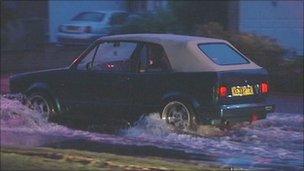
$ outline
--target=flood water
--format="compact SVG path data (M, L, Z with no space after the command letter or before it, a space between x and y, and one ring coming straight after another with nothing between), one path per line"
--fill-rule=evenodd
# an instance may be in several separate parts
M1 146L34 147L42 146L49 147L87 150L91 151L108 152L118 154L144 156L158 156L170 159L177 159L190 160L197 163L204 162L218 163L225 166L229 166L239 168L256 169L261 168L277 170L303 170L303 112L299 113L278 112L267 115L267 119L250 124L235 125L231 130L212 135L193 135L178 133L175 132L165 124L163 120L159 119L158 114L151 114L140 119L133 127L121 130L116 134L107 134L77 130L53 123L49 123L45 119L41 118L39 113L30 109L24 105L16 98L11 99L1 96Z

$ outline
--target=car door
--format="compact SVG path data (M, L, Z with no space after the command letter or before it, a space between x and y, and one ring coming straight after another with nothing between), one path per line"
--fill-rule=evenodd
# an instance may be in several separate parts
M171 68L165 52L161 45L149 43L143 43L142 47L139 51L139 56L140 60L139 69L136 80L136 83L133 88L135 88L134 92L137 92L134 96L134 100L133 113L136 113L140 115L144 113L151 112L156 112L159 108L160 103L161 99L164 94L168 89L170 85L170 80Z
M86 125L90 124L92 120L95 116L95 112L99 110L98 99L99 101L96 91L94 79L95 79L90 69L90 65L91 65L98 47L98 45L94 44L83 52L81 56L77 58L68 70L57 78L58 84L56 91L60 99L61 105L61 109L66 112L64 115L60 115L62 121L66 122L68 124L76 125L77 127L81 127L80 125L86 126Z
M128 113L128 109L132 103L132 92L130 91L134 80L134 68L136 65L136 61L134 57L134 54L139 45L135 42L117 41L112 41L108 42L104 42L99 45L94 57L94 58L90 67L91 72L90 75L90 80L94 85L93 89L96 97L97 95L100 109L103 113L104 119L108 120L115 120L113 121L123 120Z
M88 109L92 109L92 104L99 99L95 95L94 88L93 90L94 85L92 81L90 66L92 63L95 54L98 47L97 45L92 45L82 54L80 58L78 58L76 64L67 71L66 74L62 75L59 81L60 82L60 86L58 90L60 98L63 103L69 110L76 109L75 111L81 110L81 112Z

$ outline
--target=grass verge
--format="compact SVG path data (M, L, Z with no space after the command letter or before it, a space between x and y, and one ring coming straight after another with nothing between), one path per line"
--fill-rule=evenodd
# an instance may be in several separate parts
M159 158L150 157L138 158L140 157L123 156L106 153L97 153L84 151L74 150L67 150L47 148L22 149L14 148L5 148L1 147L1 170L134 170L132 171L140 170L153 171L160 170L158 171L167 170L189 170L193 171L198 170L229 170L229 168L225 168L213 165L206 164L204 165L199 165L191 163L187 163L180 161L166 161Z

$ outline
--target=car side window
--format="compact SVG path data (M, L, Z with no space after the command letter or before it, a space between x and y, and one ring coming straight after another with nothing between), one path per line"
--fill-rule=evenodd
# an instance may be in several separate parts
M132 62L131 58L133 53L137 46L137 43L129 42L105 42L101 44L100 44L96 52L96 54L93 60L92 69L93 70L103 71L108 72L127 72L131 71Z
M154 44L145 44L141 50L140 53L140 72L157 72L168 71L170 67L169 62L167 58L166 54L164 50L160 45Z
M94 57L97 47L97 46L95 47L88 53L87 54L80 62L77 66L77 69L80 70L89 70L92 66L92 61Z
M126 22L128 15L127 13L115 13L115 15L114 13L110 19L110 25L122 25Z

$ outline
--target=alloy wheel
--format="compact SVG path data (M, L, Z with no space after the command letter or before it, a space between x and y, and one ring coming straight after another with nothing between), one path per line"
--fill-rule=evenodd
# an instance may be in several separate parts
M29 102L30 100L31 107L35 110L41 113L43 117L43 118L48 119L49 119L50 114L51 110L50 106L49 106L48 102L43 96L39 95L35 95L31 97L30 96Z
M168 103L164 108L162 115L163 119L166 119L166 122L171 125L181 130L186 130L190 125L190 113L186 106L182 103L177 101L175 101Z

